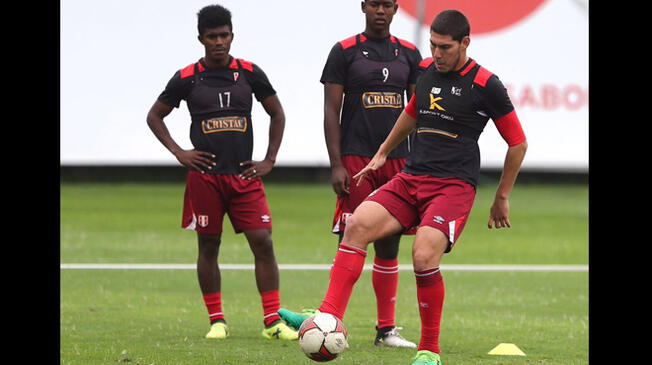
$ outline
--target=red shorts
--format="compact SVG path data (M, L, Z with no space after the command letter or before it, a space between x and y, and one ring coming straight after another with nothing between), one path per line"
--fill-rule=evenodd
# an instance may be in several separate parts
M199 233L206 234L221 234L224 214L227 213L236 233L253 229L272 229L271 214L266 199L262 178L256 178L249 180L241 178L237 175L225 174L203 174L197 171L191 170L187 175L182 222L182 228L195 230Z
M347 171L350 180L349 189L349 194L338 195L337 199L332 231L334 233L344 232L347 217L351 215L357 207L369 194L389 181L393 176L401 171L407 159L401 158L387 159L385 164L380 168L367 176L361 181L359 186L356 186L357 182L351 178L364 168L371 160L371 158L352 155L346 155L342 157L343 165Z
M377 202L387 209L400 223L406 230L415 227L428 226L438 229L446 235L449 241L449 245L446 252L450 251L462 232L474 202L475 194L475 189L471 184L456 178L440 178L428 175L417 175L401 172L395 176L392 180L370 195L366 200Z

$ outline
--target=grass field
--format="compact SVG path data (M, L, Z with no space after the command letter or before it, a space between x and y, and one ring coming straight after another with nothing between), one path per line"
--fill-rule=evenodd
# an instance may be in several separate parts
M105 364L128 362L134 364L311 364L295 343L281 343L260 338L262 310L251 271L223 270L223 302L232 337L219 343L203 339L208 325L194 270L61 270L60 339L61 364ZM445 271L446 298L441 337L443 364L588 364L588 273L582 272ZM61 226L60 259L62 263L193 263L196 258L196 239L193 232L179 229L183 184L61 184ZM511 198L511 230L487 230L486 223L494 187L479 187L473 212L455 249L444 258L443 264L521 264L588 265L588 190L587 186L518 185ZM281 264L311 263L327 264L332 261L336 240L329 232L335 196L327 185L267 184L266 189L274 223L273 235L277 260ZM377 348L372 345L375 310L369 271L365 271L356 287L344 320L350 334L350 347L334 364L410 364L414 350ZM318 306L327 285L328 271L281 271L281 305L293 309ZM417 342L420 331L414 277L409 271L401 271L396 317L405 337ZM220 263L251 264L253 258L242 235L235 235L226 219ZM517 344L528 356L493 356L486 353L502 342ZM411 237L403 238L399 263L410 264ZM369 264L374 252L370 245Z

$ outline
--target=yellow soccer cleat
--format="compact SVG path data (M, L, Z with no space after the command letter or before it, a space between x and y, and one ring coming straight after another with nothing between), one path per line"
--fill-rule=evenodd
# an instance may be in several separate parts
M262 332L262 336L267 339L295 340L298 340L298 333L294 330L289 327L281 321L277 321L268 327L265 327Z
M207 333L205 337L209 339L226 339L228 336L228 329L227 325L223 322L217 322L213 324L212 324L210 329L208 333Z

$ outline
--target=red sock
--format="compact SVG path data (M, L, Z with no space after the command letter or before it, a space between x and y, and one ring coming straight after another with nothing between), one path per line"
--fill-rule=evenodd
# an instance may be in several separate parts
M366 251L348 245L340 244L331 269L328 289L326 294L319 309L322 312L330 313L343 320L344 313L352 292L354 284L356 283L360 276L365 263Z
M438 268L434 268L422 271L415 271L417 290L417 295L421 320L421 337L418 350L426 350L438 353L440 352L439 345L440 324L445 292L443 278Z
M222 311L221 302L221 292L216 292L214 293L203 294L203 299L207 308L209 316L209 320L211 324L219 320L224 321L224 316Z
M377 328L391 327L395 327L395 306L398 283L398 259L382 259L375 256L372 275L372 283L376 297L377 309Z
M270 290L272 291L261 292L260 294L263 308L264 322L265 326L269 326L274 322L281 319L277 312L280 307L280 296L278 290Z

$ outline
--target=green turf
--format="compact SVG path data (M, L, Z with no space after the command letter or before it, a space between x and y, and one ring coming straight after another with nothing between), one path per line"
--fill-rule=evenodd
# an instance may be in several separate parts
M67 184L61 186L61 262L126 262L181 263L194 262L196 258L196 233L179 228L184 186L179 184ZM510 200L512 229L487 230L488 213L494 194L494 187L481 186L478 191L474 208L453 252L445 257L445 263L484 264L588 264L588 188L584 186L523 185L516 187ZM268 184L266 188L274 226L273 236L277 258L280 263L329 263L332 257L336 243L336 236L330 232L335 199L330 187L324 184L297 185ZM252 263L252 258L244 236L234 234L227 217L225 221L220 257L221 262L238 263ZM407 264L411 262L410 251L412 237L406 235L401 242L400 262Z
M312 364L301 353L297 344L266 340L260 336L262 310L251 271L223 271L223 301L232 336L227 341L215 343L202 338L208 329L206 310L202 303L194 270L61 270L61 364ZM588 364L588 274L583 272L472 272L445 271L446 298L441 335L442 358L445 364ZM61 263L193 263L196 257L195 234L178 228L184 185L172 184L62 184L61 189ZM444 258L444 264L588 264L588 188L584 186L523 185L516 187L511 200L513 229L505 230L487 230L486 223L494 187L480 187L473 212L456 248ZM275 251L279 263L331 263L334 252L335 236L329 233L334 197L328 185L292 185L268 184L266 188L274 222ZM409 364L415 350L377 348L372 345L375 310L369 272L364 272L356 287L344 320L350 332L350 347L334 364ZM328 280L328 271L281 271L281 297L283 305L291 309L316 306L323 296ZM397 301L397 320L406 338L417 341L420 332L414 276L402 270ZM227 219L220 258L222 263L251 263L252 259L244 237L234 234ZM486 353L501 342L514 343L526 353L526 357L493 356ZM410 237L405 237L400 256L401 264L410 264Z
M61 364L104 364L125 361L142 364L309 364L295 342L270 341L260 337L262 312L251 271L223 271L224 308L231 331L230 338L222 342L207 341L203 337L209 328L193 270L63 270L61 276ZM586 364L588 347L587 273L510 273L444 272L447 289L441 336L444 364ZM350 333L350 347L337 362L341 364L408 364L414 350L377 348L372 345L375 313L369 272L364 272L356 287L344 321ZM313 305L325 292L327 271L281 271L283 304L296 309ZM401 271L397 307L397 320L406 338L417 341L419 324L414 277ZM487 355L489 351L501 342L514 343L528 355L524 358Z

